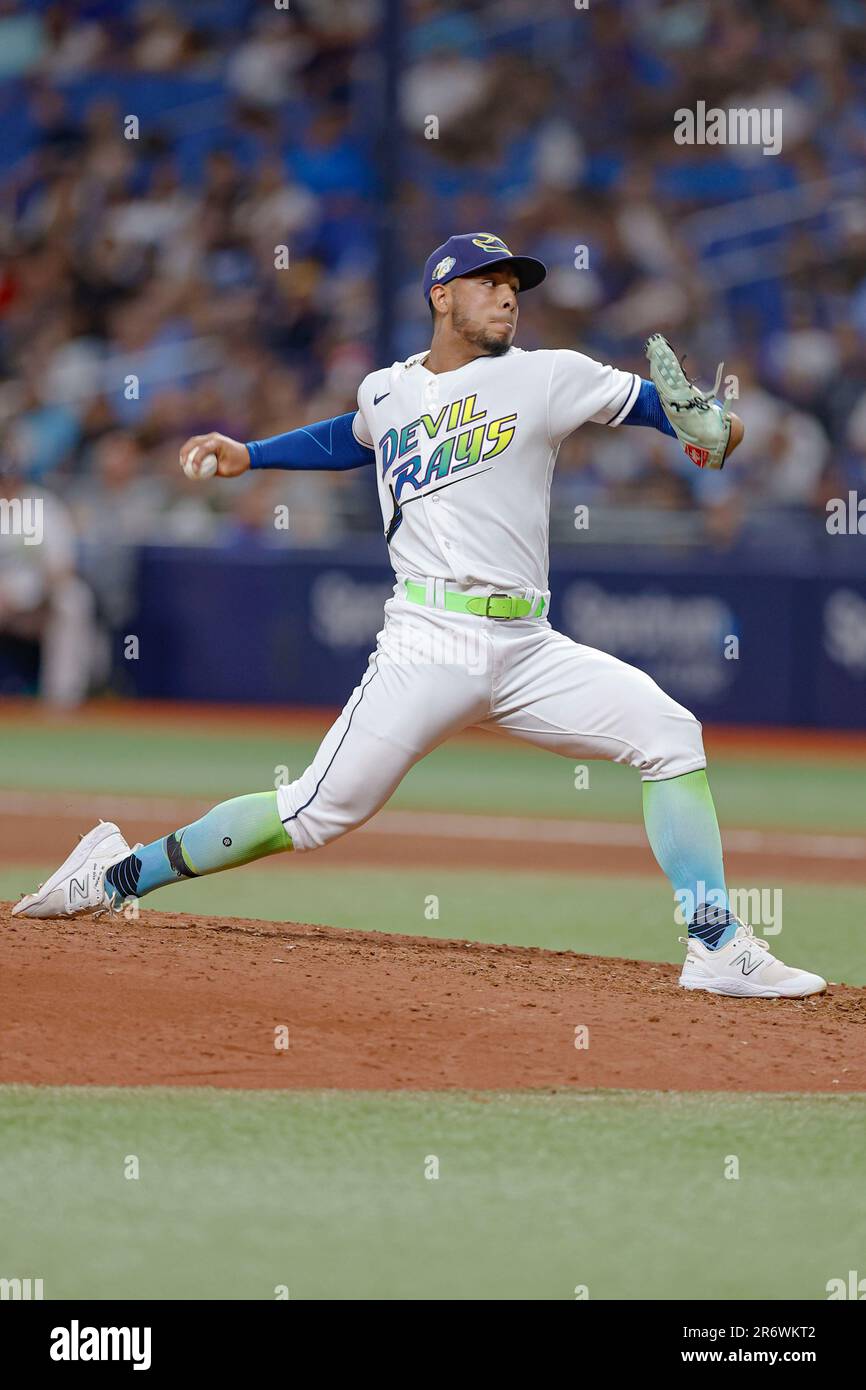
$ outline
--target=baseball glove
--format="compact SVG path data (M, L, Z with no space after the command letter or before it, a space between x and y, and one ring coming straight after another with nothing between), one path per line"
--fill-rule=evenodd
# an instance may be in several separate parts
M723 363L719 364L714 385L711 391L703 391L688 379L670 343L658 332L647 339L645 349L650 365L651 378L658 392L663 410L686 454L699 468L722 469L731 434L731 421L727 404L719 404L714 398L721 382Z

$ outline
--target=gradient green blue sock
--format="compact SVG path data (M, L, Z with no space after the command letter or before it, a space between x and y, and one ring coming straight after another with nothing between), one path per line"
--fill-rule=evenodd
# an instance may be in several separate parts
M670 881L688 926L688 934L700 940L711 949L717 949L733 937L738 924L730 911L725 880L721 839L713 800L705 770L700 770L667 780L643 782L643 804L646 832L655 858Z
M275 791L241 796L219 804L198 820L133 852L106 872L106 886L123 898L141 896L167 884L227 869L292 848L292 843L280 819Z

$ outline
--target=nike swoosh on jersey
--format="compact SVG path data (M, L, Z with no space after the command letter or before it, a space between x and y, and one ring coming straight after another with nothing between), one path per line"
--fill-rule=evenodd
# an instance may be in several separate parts
M379 396L374 396L373 406L377 405L388 396L392 393L390 391Z

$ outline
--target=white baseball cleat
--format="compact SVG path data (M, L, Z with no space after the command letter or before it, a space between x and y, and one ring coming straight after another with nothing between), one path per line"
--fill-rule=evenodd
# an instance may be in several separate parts
M796 998L823 992L827 987L826 981L818 975L786 966L771 953L765 940L754 936L751 926L739 923L734 937L719 949L710 950L694 937L679 938L687 947L687 954L679 982L683 988L739 997Z
M127 856L132 851L115 823L100 821L94 829L80 838L79 843L54 874L33 893L24 896L11 911L13 915L44 919L70 917L110 908L113 902L105 895L104 878L107 869Z

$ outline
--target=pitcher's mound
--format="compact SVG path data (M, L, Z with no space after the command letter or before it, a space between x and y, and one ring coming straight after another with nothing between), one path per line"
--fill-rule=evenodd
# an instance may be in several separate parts
M21 922L0 904L0 1081L44 1084L175 1085L268 1088L488 1088L611 1087L719 1091L854 1091L866 1088L866 990L832 985L827 995L799 1001L741 1001L683 992L676 984L680 967L550 951L232 919L207 918L143 911L138 921Z

